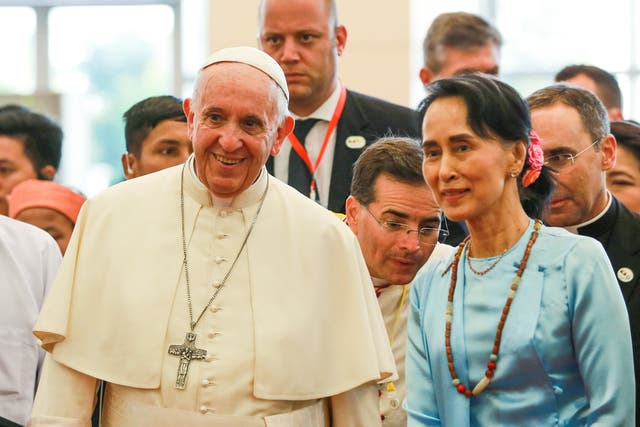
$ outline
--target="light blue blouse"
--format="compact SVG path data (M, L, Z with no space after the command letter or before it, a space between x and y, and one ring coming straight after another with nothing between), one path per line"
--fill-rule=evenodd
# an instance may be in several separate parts
M452 271L442 275L454 256L428 265L413 282L408 330L406 367L407 395L404 405L408 413L408 427L438 425L455 427L476 426L635 426L635 390L630 332L625 305L609 261L600 244L593 239L574 235L562 229L543 226L532 251L503 330L500 351L494 378L483 392L469 399L458 393L452 384L445 353L445 310ZM484 375L502 308L533 229L533 220L528 229L492 270L481 277L468 269L466 249L461 256L454 298L451 343L455 367L462 385L473 388ZM492 264L497 258L471 259L475 270L483 270Z

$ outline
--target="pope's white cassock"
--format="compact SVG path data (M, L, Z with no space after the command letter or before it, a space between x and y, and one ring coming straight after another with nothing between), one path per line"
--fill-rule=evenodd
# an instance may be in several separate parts
M329 211L262 171L257 181L234 200L214 199L195 174L192 156L184 169L180 166L119 184L84 204L60 271L34 330L48 352L30 426L89 426L97 378L107 382L101 422L106 426L305 426L374 426L380 423L375 382L395 377L395 368L385 329L366 267L355 236ZM167 353L170 345L183 344L190 325L184 273L180 207L181 175L184 179L184 217L194 320L198 316L229 269L258 210L260 200L268 185L264 202L247 243L224 286L195 328L197 348L206 350L206 359L191 361L184 391L175 388L180 358Z

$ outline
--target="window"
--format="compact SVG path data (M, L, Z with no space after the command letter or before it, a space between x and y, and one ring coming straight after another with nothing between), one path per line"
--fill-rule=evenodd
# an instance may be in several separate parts
M99 0L72 1L66 0L37 1L24 0L18 3L26 7L0 7L0 36L15 43L3 43L0 52L4 58L16 58L0 72L0 94L8 99L25 103L40 112L48 112L60 122L64 129L63 158L56 180L79 189L90 196L122 179L120 156L125 150L122 114L136 102L150 96L169 94L181 97L189 95L195 76L196 64L204 61L206 38L203 34L206 27L205 0L191 0L183 5L179 0L114 2ZM181 28L187 28L195 35L185 44ZM183 63L190 68L188 73L184 72ZM189 19L189 25L182 25L183 19Z
M36 15L33 9L25 7L5 7L0 14L0 37L3 41L0 45L0 55L3 59L3 65L0 69L0 93L23 94L31 94L36 88L35 48L36 44Z
M626 118L640 119L640 31L634 23L640 22L640 0L610 0L604 8L601 3L576 0L555 1L543 0L533 3L516 2L504 0L458 0L452 3L447 1L446 9L437 2L418 0L412 0L412 36L414 40L412 50L415 56L412 67L417 73L423 62L421 44L430 23L441 12L462 10L481 15L496 25L502 34L504 41L501 58L501 78L516 88L524 98L535 90L553 83L553 76L567 64L586 64L598 66L616 75L623 94L623 110ZM417 77L412 80L412 105L416 105L425 94Z

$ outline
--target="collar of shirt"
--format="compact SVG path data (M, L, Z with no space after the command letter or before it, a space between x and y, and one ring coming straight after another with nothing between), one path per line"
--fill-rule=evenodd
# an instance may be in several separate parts
M579 234L578 229L586 226L595 222L605 215L605 214L609 209L613 200L609 191L607 191L607 196L608 200L605 206L601 212L597 215L591 219L585 222L576 225L564 227L567 230L575 234Z
M330 96L326 99L324 103L313 112L309 115L305 117L298 116L292 113L292 116L297 120L302 120L306 119L311 118L319 119L328 122L330 122L334 111L338 102L340 95L340 85L337 85L335 89Z
M297 116L292 114L295 119L317 118L321 120L311 129L306 140L306 148L312 162L315 163L321 147L331 119L338 102L340 95L340 86L338 85L331 95L321 106L308 116L304 117ZM320 197L321 206L328 207L329 193L335 148L335 140L337 133L337 128L330 139L322 160L316 172L316 182ZM274 157L274 173L275 177L285 182L288 182L288 166L290 153L292 149L289 139L283 144L278 155Z
M388 281L378 278L371 276L371 279L375 287L385 287L389 285Z
M259 201L263 194L267 183L267 174L264 166L255 182L242 193L234 197L224 198L213 195L199 178L195 169L195 158L193 153L187 160L187 166L188 172L185 176L185 192L194 198L201 204L207 206L212 206L220 208L229 207L240 209L247 207Z

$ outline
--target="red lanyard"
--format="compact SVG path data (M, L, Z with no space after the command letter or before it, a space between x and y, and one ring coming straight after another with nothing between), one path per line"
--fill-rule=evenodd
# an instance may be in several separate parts
M315 165L312 165L311 161L305 148L292 132L288 137L292 147L305 163L311 174L312 179L310 184L312 197L316 191L315 173L323 157L332 134L336 128L339 120L343 111L346 99L346 88L340 81L340 95L327 129L320 151L316 160Z

